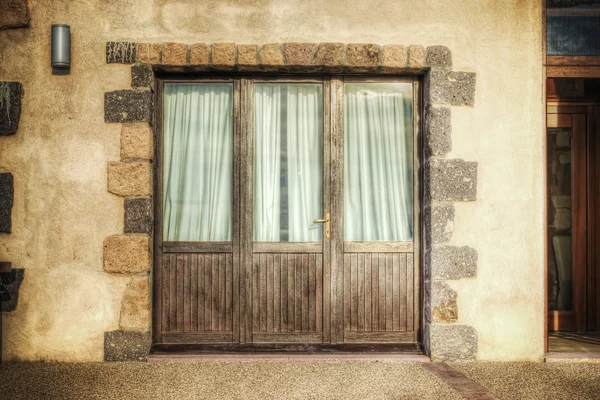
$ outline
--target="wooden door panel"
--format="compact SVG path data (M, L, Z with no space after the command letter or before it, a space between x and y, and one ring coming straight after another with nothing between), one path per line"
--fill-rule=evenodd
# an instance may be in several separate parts
M384 332L413 332L413 301L414 297L413 262L413 255L405 253L344 253L344 338L355 341L361 338L368 339L367 333ZM351 332L363 332L359 335L347 334Z
M309 254L304 253L262 254L255 253L253 257L252 292L253 318L252 322L254 342L257 341L256 333L322 333L323 279L323 259L322 254L313 253ZM268 337L264 335L258 341L265 341ZM283 338L278 337L277 341L282 342ZM290 337L290 341L296 340Z
M163 284L162 302L163 338L165 342L185 342L190 340L194 342L231 340L233 321L233 254L220 253L206 254L182 253L163 254L162 270L163 274L162 278ZM175 333L194 333L175 340ZM217 332L228 334L213 335ZM203 335L208 332L212 335Z

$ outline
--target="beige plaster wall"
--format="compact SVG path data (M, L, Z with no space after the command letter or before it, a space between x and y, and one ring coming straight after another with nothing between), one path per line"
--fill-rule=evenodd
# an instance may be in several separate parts
M456 204L455 233L450 244L473 246L479 254L478 278L449 282L458 292L459 322L476 327L479 335L479 360L540 360L543 353L543 164L541 25L541 0L380 0L348 2L343 0L187 0L71 1L31 0L32 26L28 29L0 31L0 80L22 81L25 92L20 130L16 136L0 138L0 171L11 171L15 177L15 204L13 210L13 234L0 236L0 259L13 261L15 267L26 269L18 310L4 317L4 359L85 361L103 359L103 332L117 329L121 300L129 278L105 273L102 268L102 244L105 237L122 232L123 200L106 191L106 163L119 159L119 124L103 123L103 92L130 88L129 66L105 64L105 43L112 40L147 42L177 41L186 43L230 41L240 43L261 43L295 41L324 41L446 45L453 51L454 69L478 73L475 108L453 108L453 151L449 156L479 162L478 201ZM70 23L72 34L72 70L69 76L52 76L49 61L51 23Z

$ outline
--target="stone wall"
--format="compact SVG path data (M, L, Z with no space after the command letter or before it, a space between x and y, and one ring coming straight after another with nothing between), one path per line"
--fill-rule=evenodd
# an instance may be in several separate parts
M21 82L3 82L0 75L0 137L14 135L18 132L21 113L21 103L23 95L23 90ZM24 270L20 268L15 268L9 271L0 271L0 312L10 312L16 309L19 297L19 289L24 277ZM30 13L27 0L6 0L1 4L0 23L0 30L29 27ZM14 202L14 179L11 172L0 172L0 234L9 234L12 230L12 210ZM4 261L12 266L11 262L6 259L7 255L0 253L0 261ZM0 341L2 337L2 326L0 326ZM2 315L0 315L0 325L2 324ZM0 351L3 347L0 342ZM4 171L1 165L0 171Z
M146 120L127 122L125 116L111 115L116 122L105 123L104 93L150 87L150 65L168 64L171 71L185 71L189 65L215 64L212 68L231 69L231 43L235 43L236 70L253 69L261 62L266 70L283 61L305 71L314 46L278 46L282 43L315 43L317 65L354 65L379 74L394 62L400 73L428 73L432 82L466 91L433 94L423 116L432 116L429 129L451 114L450 122L426 146L430 147L431 168L445 168L444 180L459 179L462 173L473 174L476 161L476 184L461 181L458 195L437 180L437 197L423 205L431 209L431 243L432 271L436 249L456 256L457 270L464 276L473 270L476 249L476 275L459 279L449 275L430 280L436 294L434 302L445 305L431 311L432 326L456 331L449 336L464 335L462 327L471 327L477 334L477 358L483 360L541 360L543 356L544 187L541 10L541 1L507 0L503 2L462 0L358 2L305 0L210 0L108 1L62 2L39 0L31 2L30 29L0 29L0 82L21 82L23 93L18 133L0 138L0 172L12 173L15 194L12 208L11 233L0 236L0 256L27 270L16 310L4 316L4 360L98 361L122 357L138 359L137 346L122 348L117 345L123 332L142 345L145 329L124 317L138 308L123 305L125 300L146 298L137 283L148 276L148 272L107 272L104 268L104 243L114 236L150 238L147 224L137 216L152 203L149 196L127 191L140 189L150 161L137 150L126 150L129 134L121 134L125 126L151 126ZM53 23L69 23L72 35L72 64L70 76L52 76L49 59L50 39L49 25ZM438 74L427 63L427 48L442 44L452 51L452 69L445 68L449 59L441 54ZM118 46L113 57L129 57L133 64L107 63L106 45L110 42L140 43L135 47ZM138 172L140 185L125 185L117 174ZM144 104L148 95L143 94L114 101ZM338 43L372 43L376 46L344 47ZM464 97L474 84L477 97ZM478 73L473 81L459 72ZM422 44L411 56L410 44ZM423 70L414 67L425 57ZM112 192L107 189L110 174ZM295 54L287 61L286 52Z
M150 162L153 154L151 133L147 124L153 121L152 91L154 71L183 71L240 70L248 72L285 72L294 71L304 73L326 72L378 74L417 74L425 76L424 140L425 144L424 219L425 229L423 274L424 280L424 329L421 335L425 352L434 359L445 360L475 359L477 352L477 332L471 326L458 324L457 294L444 281L476 277L477 253L471 247L442 245L451 238L454 227L454 202L475 201L477 192L477 163L445 157L452 150L451 129L451 106L474 107L476 79L474 73L452 71L452 55L448 47L392 44L383 46L372 43L351 44L335 43L275 43L260 45L237 45L233 43L218 43L208 44L108 42L106 46L106 63L134 64L131 70L132 89L107 92L104 97L104 117L106 123L123 123L121 134L121 161L108 163L108 191L125 198L125 235L110 236L105 241L104 270L111 273L140 274L149 270L150 260L151 209L152 177ZM139 341L124 333L108 332L105 337L105 360L128 360L140 347ZM121 309L141 314L129 316L141 324L128 326L129 330L147 331L149 298L134 291L148 292L147 285L127 287L126 300L135 299L139 304L135 308L124 302ZM106 348L120 348L121 358ZM138 231L127 229L134 225L139 227ZM126 325L121 319L120 327L123 331Z

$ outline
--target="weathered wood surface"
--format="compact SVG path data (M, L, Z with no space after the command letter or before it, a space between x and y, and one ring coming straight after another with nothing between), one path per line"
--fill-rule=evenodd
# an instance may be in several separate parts
M163 282L162 307L163 332L196 332L233 331L233 258L231 254L163 254Z
M255 253L253 257L252 292L252 326L253 336L257 333L301 333L322 332L323 305L323 293L322 289L323 273L322 254L259 254ZM261 341L265 340L266 336L261 336Z
M344 341L348 341L348 332L410 332L415 330L413 312L414 289L413 270L413 255L405 253L345 253L344 261Z

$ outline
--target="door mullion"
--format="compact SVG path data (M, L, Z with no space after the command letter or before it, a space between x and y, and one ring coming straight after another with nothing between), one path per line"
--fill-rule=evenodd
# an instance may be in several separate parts
M253 81L248 79L241 79L240 121L241 140L240 171L240 232L240 343L252 343L252 338L252 252L252 213L253 163L253 116L252 107Z
M331 219L332 229L330 241L331 289L330 303L331 311L331 343L343 343L343 270L343 200L344 157L343 152L343 77L331 77L331 92L330 108L331 156Z

